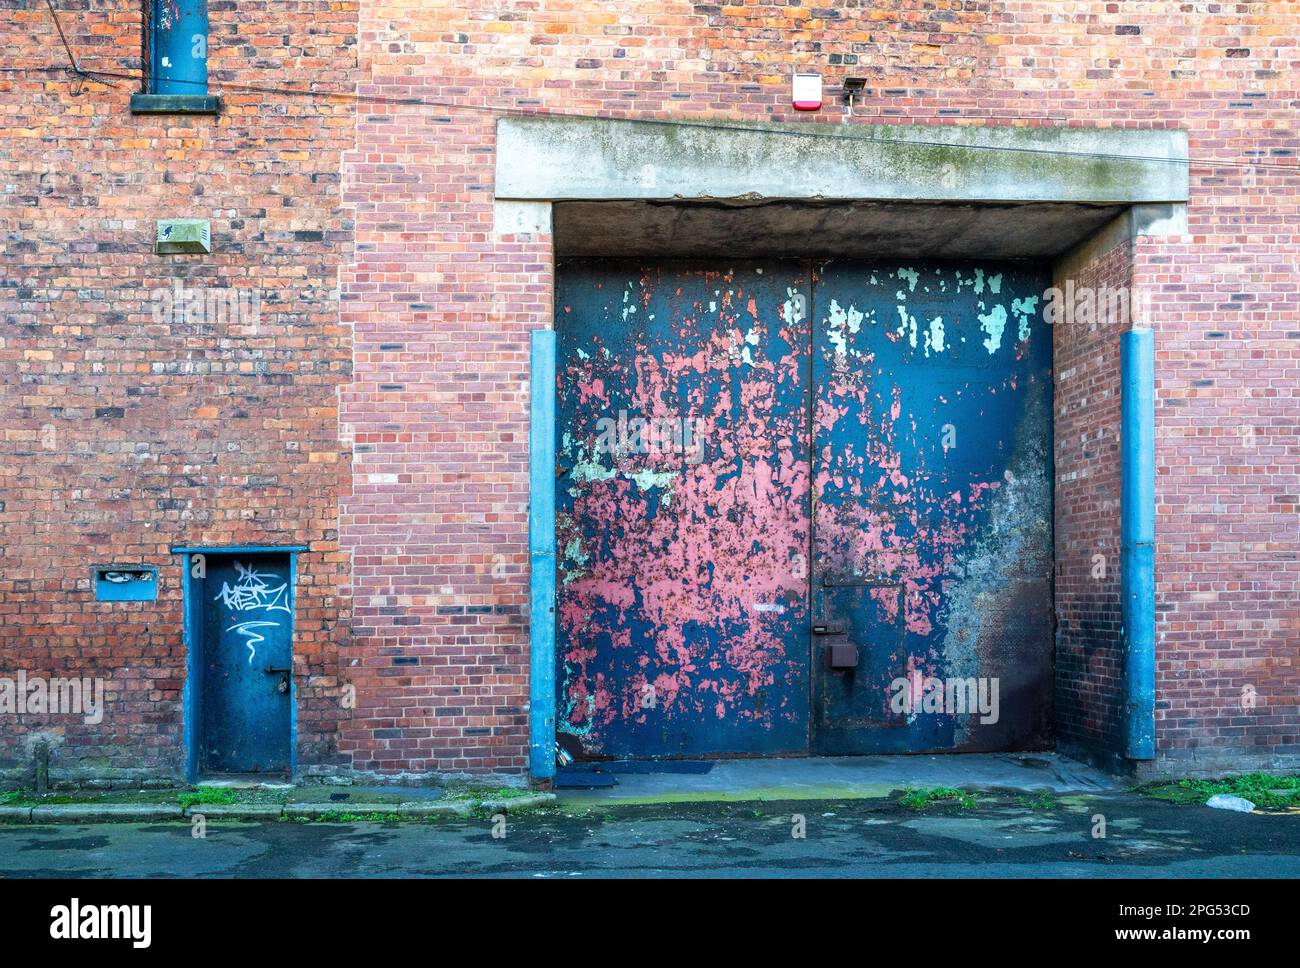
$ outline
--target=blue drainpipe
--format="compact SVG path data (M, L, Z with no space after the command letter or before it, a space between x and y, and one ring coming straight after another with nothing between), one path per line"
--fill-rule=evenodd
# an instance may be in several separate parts
M152 0L151 41L151 93L162 95L181 95L202 96L207 94L208 0Z
M556 335L554 331L533 331L531 335L530 468L529 532L531 600L530 621L530 775L534 781L550 782L555 774L555 637L556 632L555 459L555 401Z
M1124 649L1125 717L1124 756L1137 761L1155 758L1155 597L1154 574L1155 475L1154 338L1151 329L1135 329L1121 334L1121 369L1122 387L1121 420L1122 481L1121 508L1121 584Z

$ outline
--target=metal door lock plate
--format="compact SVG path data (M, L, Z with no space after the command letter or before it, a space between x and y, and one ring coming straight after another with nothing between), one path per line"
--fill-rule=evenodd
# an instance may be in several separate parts
M849 669L856 668L858 664L858 647L845 636L835 638L827 642L826 651L827 666L831 669Z

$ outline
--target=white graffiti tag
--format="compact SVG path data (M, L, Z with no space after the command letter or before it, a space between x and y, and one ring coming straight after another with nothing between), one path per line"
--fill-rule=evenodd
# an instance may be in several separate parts
M246 566L236 560L235 567L240 576L233 586L225 581L215 599L220 600L228 608L237 612L260 611L268 612L275 611L291 612L288 602L288 583L273 585L261 574L252 566ZM227 629L245 638L250 654L248 662L251 666L256 656L256 646L265 640L265 636L254 630L260 628L279 628L278 622L248 620L236 624Z
M263 627L280 628L279 623L273 622L248 621L232 626L228 630L246 638L245 644L250 652L249 663L251 667L256 654L255 646L266 640L264 636L252 630Z

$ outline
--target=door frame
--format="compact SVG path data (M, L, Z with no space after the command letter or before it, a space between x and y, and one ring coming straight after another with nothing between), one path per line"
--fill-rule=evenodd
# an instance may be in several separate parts
M183 718L183 769L186 782L192 784L198 780L198 758L202 718L203 614L201 597L196 595L192 575L194 555L275 554L287 555L289 563L289 593L292 623L290 643L292 655L293 633L296 629L296 599L297 555L308 550L304 545L215 545L211 546L175 546L170 549L172 554L182 555L182 587L183 641L186 654L186 675L182 696ZM297 688L295 678L290 675L290 763L289 768L291 781L297 774Z
M1106 225L1070 231L1055 254L1039 253L1060 279L1121 243L1176 241L1186 233L1190 178L1186 130L878 124L826 125L511 115L496 119L493 232L528 240L551 273L553 298L556 260L579 230L554 218L557 206L608 203L606 223L627 225L645 217L650 205L716 204L717 200L879 204L954 203L997 211L1009 204L1042 203L1042 212L1069 205L1113 205L1120 210ZM537 674L554 663L554 545L545 536L554 516L553 459L543 445L530 451L532 481L529 508L532 619L530 623L533 717L530 737L532 778L546 786L554 773L554 698L549 676ZM1154 697L1150 673L1152 638L1139 637L1143 655L1124 670L1125 686L1141 685L1129 696L1140 705L1140 728L1152 730ZM534 334L532 373L553 374L555 306ZM553 435L554 406L548 390L533 383L531 437L543 442ZM1156 599L1148 583L1134 609L1134 622L1151 625ZM1153 488L1137 489L1135 513L1153 515ZM1131 736L1128 758L1151 751L1146 734ZM677 258L714 254L688 245L672 251ZM616 254L664 258L664 253L624 251ZM813 174L802 179L790 177L795 169Z

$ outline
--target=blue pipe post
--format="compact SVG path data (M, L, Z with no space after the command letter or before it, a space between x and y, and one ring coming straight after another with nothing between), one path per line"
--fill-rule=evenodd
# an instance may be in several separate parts
M555 396L556 332L539 330L531 332L530 375L531 398L530 415L530 477L529 532L531 605L530 620L530 774L534 782L549 783L555 775L555 707L556 575L555 515Z
M153 0L151 59L152 94L204 96L207 92L208 0Z
M202 689L201 678L203 665L200 654L201 622L197 620L196 598L192 581L192 560L189 552L183 555L182 589L183 635L186 658L186 676L182 694L183 717L184 772L186 783L197 783L198 741L198 722Z
M1154 570L1155 484L1154 336L1150 329L1135 329L1121 334L1121 372L1122 386L1121 421L1122 484L1121 503L1121 578L1125 697L1125 757L1138 761L1155 758L1155 595Z

